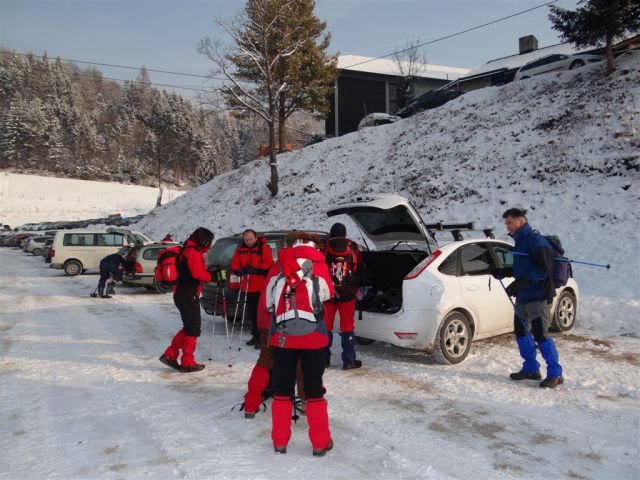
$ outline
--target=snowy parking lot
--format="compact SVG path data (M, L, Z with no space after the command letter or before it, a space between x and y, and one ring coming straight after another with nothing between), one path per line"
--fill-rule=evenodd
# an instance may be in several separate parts
M508 373L519 368L519 357L511 335L475 343L467 360L458 366L440 366L423 354L378 343L358 349L364 368L346 373L333 366L324 374L334 448L324 459L312 456L304 417L297 423L286 455L275 455L271 445L269 400L266 413L247 421L233 406L240 402L258 352L233 339L232 368L227 367L223 319L216 318L212 360L201 373L183 374L166 368L157 359L179 326L179 316L170 295L160 295L140 289L118 287L113 299L95 299L88 297L97 282L96 274L70 278L46 267L40 259L8 248L0 249L0 447L1 479L61 478L174 478L301 479L313 472L313 478L542 479L631 479L640 477L640 344L638 323L640 304L584 296L574 332L555 336L567 383L557 390L539 389L537 382L519 383L508 380ZM212 317L203 315L203 335L195 357L207 361Z

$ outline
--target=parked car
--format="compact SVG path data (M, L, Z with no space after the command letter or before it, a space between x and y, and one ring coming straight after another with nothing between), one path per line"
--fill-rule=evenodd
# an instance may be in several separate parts
M149 290L155 290L160 293L167 293L172 291L172 287L168 287L161 283L156 282L154 276L158 256L160 252L167 248L181 244L178 243L167 243L155 242L141 246L139 249L133 249L128 246L123 247L119 252L127 261L130 266L130 270L123 273L122 281L127 284L137 286L142 286Z
M56 269L63 269L66 275L73 276L83 273L87 270L98 268L101 259L110 254L118 252L124 244L133 244L138 241L144 244L153 242L148 237L141 233L117 228L110 228L105 231L86 229L65 230L57 232L50 253L52 259L50 267Z
M31 236L33 237L28 237L28 239L24 245L23 250L28 253L32 253L34 255L40 255L42 252L46 241L53 237L37 236Z
M237 247L242 241L242 234L236 234L216 240L206 257L207 270L219 269L223 269L228 272L233 255ZM223 314L222 301L221 303L222 292L216 281L204 283L200 300L201 306L207 314ZM259 235L265 237L268 245L271 249L274 260L277 260L277 255L279 250L284 247L285 237L293 230L278 230L259 233ZM230 290L226 284L224 294L227 299L229 316L233 316L234 311L237 300L238 290ZM329 237L326 232L315 232L324 240ZM214 313L214 307L216 292L218 296L217 308Z
M357 308L356 333L363 344L378 340L402 347L424 350L440 363L455 364L462 362L468 355L472 341L512 332L514 313L510 300L500 284L490 273L494 269L512 265L511 243L489 238L460 240L460 231L453 232L458 239L440 247L431 230L436 227L425 224L416 210L407 199L394 195L371 195L336 207L328 211L328 216L346 214L357 224L371 249L362 253L367 272ZM579 297L578 284L571 278L567 285L558 290L552 306L554 328L560 331L570 330L574 324ZM507 286L514 280L510 278L502 281Z
M25 250L26 246L30 242L32 238L40 237L42 236L38 233L30 233L29 235L24 237L19 240L17 247L23 250Z
M362 118L358 125L358 130L361 130L362 128L376 126L393 123L401 119L400 117L379 112L369 114Z
M51 256L49 255L53 244L54 238L55 237L49 237L45 242L42 248L40 255L45 258L44 259L45 263L51 263Z
M581 67L589 63L594 63L604 61L603 57L598 55L584 54L567 55L565 54L551 54L530 62L521 67L514 76L514 80L523 80L541 74L561 70L569 70Z
M9 239L5 241L5 246L10 247L19 248L22 241L26 238L34 235L34 232L24 232L20 231L22 232L17 232L13 235L9 237Z
M411 102L406 106L396 112L396 115L405 118L425 110L436 108L443 105L449 101L462 95L464 92L456 90L443 89L445 90L436 90L430 91L422 95Z

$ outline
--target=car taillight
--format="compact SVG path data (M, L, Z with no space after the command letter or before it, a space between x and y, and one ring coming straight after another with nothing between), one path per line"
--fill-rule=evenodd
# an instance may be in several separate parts
M402 340L405 339L415 339L417 335L417 332L394 332L394 333L398 338Z
M136 262L134 266L134 269L136 273L143 273L143 269L140 263Z
M49 257L55 257L55 251L54 249L50 249L48 253Z
M406 275L404 279L407 280L413 279L417 277L435 260L443 253L439 250L435 250L430 257L428 257L420 263Z

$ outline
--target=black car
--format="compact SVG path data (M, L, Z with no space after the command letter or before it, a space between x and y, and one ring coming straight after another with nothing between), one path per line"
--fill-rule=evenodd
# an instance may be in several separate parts
M413 115L424 110L436 108L443 105L449 101L462 95L464 92L456 90L436 90L430 91L417 98L411 102L405 107L397 111L396 115L405 118Z
M215 241L206 258L206 263L208 271L219 270L225 270L228 282L230 263L237 247L242 241L242 234L238 233ZM204 284L200 300L200 304L206 313L212 315L223 315L222 288L215 280ZM275 262L279 250L284 247L285 237L294 230L281 230L258 233L260 237L265 237L267 244L270 248ZM236 289L230 290L225 282L224 293L227 300L227 318L233 318L239 291ZM312 232L319 235L325 241L329 235L325 232ZM216 293L218 298L216 303Z

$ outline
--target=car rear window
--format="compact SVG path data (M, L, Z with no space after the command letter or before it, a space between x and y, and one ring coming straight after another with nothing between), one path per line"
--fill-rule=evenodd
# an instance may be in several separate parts
M160 248L149 248L144 250L142 256L143 259L150 260L157 260L157 258L160 252L166 248L167 247L162 247Z

